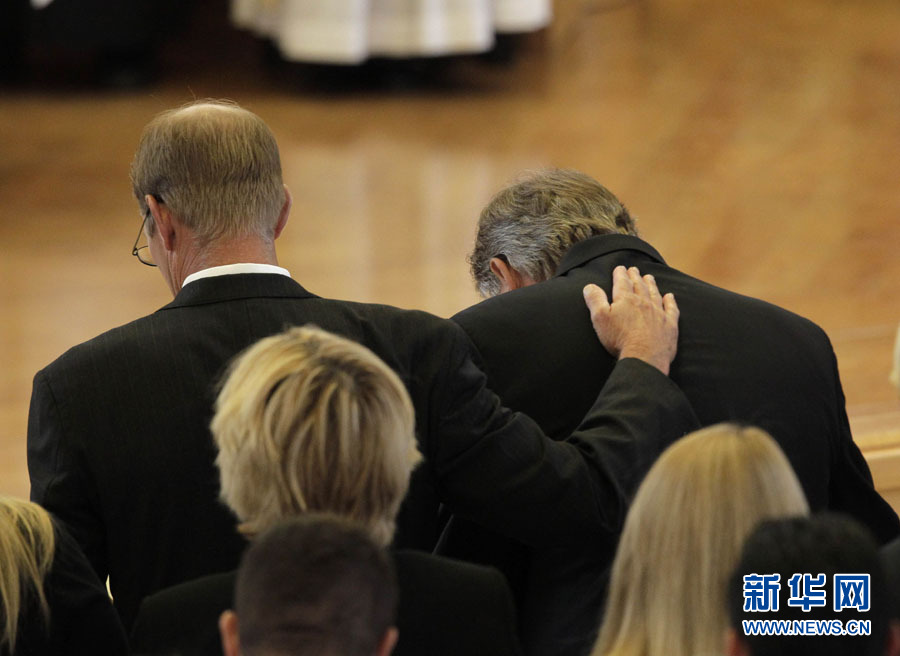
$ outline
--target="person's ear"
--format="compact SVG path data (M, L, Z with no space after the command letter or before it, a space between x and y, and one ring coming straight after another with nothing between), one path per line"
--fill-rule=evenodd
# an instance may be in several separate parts
M733 628L729 628L726 635L725 644L725 652L726 656L751 656L749 650L744 642L741 640L737 630Z
M172 212L162 203L158 202L156 198L152 195L145 195L145 201L150 211L155 229L159 234L166 251L174 251L176 239L176 235Z
M500 285L500 293L504 293L530 285L535 284L535 281L525 274L519 272L509 264L505 257L499 256L491 259L489 263L490 269L493 275L498 278Z
M224 656L240 656L240 650L238 626L238 616L231 610L226 610L221 614L218 624Z
M288 220L292 205L292 196L287 186L283 184L285 199L276 224L274 232L274 238L277 239L283 230Z
M391 626L385 633L380 641L376 652L376 656L389 656L397 643L399 636L398 628Z

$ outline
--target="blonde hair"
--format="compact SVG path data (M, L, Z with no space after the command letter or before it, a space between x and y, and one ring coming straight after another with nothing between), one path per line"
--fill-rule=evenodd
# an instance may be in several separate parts
M0 639L0 653L4 647L11 653L15 652L20 613L36 602L45 623L49 620L49 609L43 586L44 580L52 564L55 544L53 527L49 514L37 504L0 495L0 616L3 624Z
M282 519L308 511L329 512L363 523L377 543L387 545L394 534L396 513L406 493L412 468L421 458L415 442L414 411L407 391L397 375L366 347L313 327L300 327L259 341L236 359L218 397L211 427L219 452L216 462L221 472L221 497L242 520L241 531L257 534Z
M201 101L161 113L145 127L131 167L133 191L143 215L147 210L145 196L151 195L167 205L176 216L206 242L222 237L231 238L253 234L271 239L285 200L279 152L274 136L261 118L233 103L225 101Z
M481 295L487 297L500 294L500 283L490 270L490 260L495 257L504 257L510 266L538 282L549 279L554 275L565 252L576 243L592 236L617 233L637 235L635 223L626 208L613 193L591 177L578 171L563 169L546 169L524 175L515 183L497 193L482 211L478 223L475 245L468 259L472 276Z
M726 590L728 577L738 559L743 542L756 525L763 519L808 514L808 506L796 475L776 442L762 429L720 423L695 432L670 446L653 466L639 488L627 517L614 562L605 614L593 656L702 656L721 653L727 622Z

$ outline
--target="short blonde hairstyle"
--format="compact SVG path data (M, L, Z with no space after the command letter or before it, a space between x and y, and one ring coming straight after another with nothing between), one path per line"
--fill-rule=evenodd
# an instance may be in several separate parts
M205 241L251 235L272 238L285 198L279 152L274 136L261 118L233 103L225 101L201 101L161 113L145 127L131 167L132 190L144 215L148 209L144 198L149 194L164 203L184 224Z
M283 519L307 512L330 512L362 523L379 545L387 545L393 537L396 514L408 488L411 471L421 457L415 441L414 411L407 391L397 375L373 353L361 345L313 327L298 327L257 342L236 359L217 398L211 429L219 452L216 462L220 470L221 496L242 521L241 530L249 534L257 534Z
M704 656L722 653L727 625L726 589L729 576L738 559L744 540L763 519L808 515L808 506L798 479L778 444L762 429L720 423L695 432L670 446L653 466L639 488L627 517L614 562L605 614L593 656Z
M516 182L497 193L482 211L479 220L474 248L468 259L472 275L481 296L488 297L500 294L500 283L490 269L490 261L495 257L504 257L510 266L537 282L547 280L554 275L565 252L576 243L594 236L614 233L637 235L635 222L623 204L613 193L591 177L576 170L560 169L546 169L525 174Z
M49 609L44 590L44 580L52 565L55 546L54 530L49 514L37 504L0 495L0 617L2 621L2 634L0 638L0 653L15 653L20 613L36 601L39 610L45 623L49 623Z

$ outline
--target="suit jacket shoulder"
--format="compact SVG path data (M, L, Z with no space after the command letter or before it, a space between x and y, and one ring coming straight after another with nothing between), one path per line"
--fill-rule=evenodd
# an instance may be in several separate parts
M504 578L497 570L420 552L402 550L393 554L400 591L398 617L399 641L394 653L398 656L428 655L433 656L468 654L514 655L520 653L516 629L515 612L510 591Z
M654 453L695 425L695 418L682 392L662 373L637 361L622 361L594 400L582 431L565 444L552 443L528 417L508 411L488 386L466 335L449 321L421 312L318 298L282 275L248 274L198 280L185 287L172 303L153 314L109 332L70 351L35 377L28 431L28 457L33 499L59 515L71 528L101 579L108 573L117 609L129 628L142 596L182 581L234 568L245 545L231 513L220 503L214 444L209 433L216 385L231 358L254 342L291 326L312 323L367 346L397 372L406 385L415 406L418 442L426 461L416 469L398 519L395 546L432 550L439 534L438 504L529 544L578 544L607 539L623 521L627 496ZM547 499L567 508L561 514Z
M402 549L394 555L400 593L397 623L401 637L393 653L397 656L457 656L461 654L484 654L516 656L519 652L515 630L515 616L509 591L502 576L496 570ZM221 648L217 622L222 612L231 607L237 572L205 577L169 588L150 596L143 601L131 636L132 649L137 656L169 655L177 653L181 656L220 656Z
M238 572L232 571L199 578L163 590L147 597L142 602L131 635L131 647L135 656L148 656L178 654L182 656L220 656L222 652L218 623L220 614L233 606L233 594Z
M591 329L581 291L586 283L596 283L610 293L612 271L617 265L638 266L643 274L653 274L662 293L673 292L680 308L678 351L669 375L685 393L703 426L726 421L758 425L773 435L793 465L813 510L829 509L850 514L867 525L884 542L900 533L897 515L874 489L867 464L852 439L834 353L826 335L816 324L783 308L706 283L668 266L654 249L634 236L608 235L580 241L564 256L556 276L545 282L488 299L452 317L466 332L480 353L490 385L511 409L527 413L553 438L563 439L578 423L616 367L616 361L600 347ZM519 606L526 650L532 653L581 653L582 649L562 649L580 634L585 646L590 644L602 596L584 594L584 582L597 574L584 575L574 558L559 559L553 549L531 554L526 584L514 577L524 569L479 526L453 521L443 544L464 546L469 557L481 557L506 568L517 591L524 589L525 602ZM592 551L612 559L612 547Z
M771 433L793 464L813 510L828 509L848 513L863 521L883 542L900 532L898 518L874 491L869 471L851 436L834 350L825 332L818 325L784 308L701 281L667 265L648 244L628 235L607 235L580 241L563 257L557 276L546 282L486 300L452 317L472 339L484 360L490 383L510 407L530 414L553 438L565 435L581 418L615 361L597 345L584 319L587 315L579 290L590 281L610 290L612 270L618 265L635 266L655 277L661 292L673 292L680 307L678 351L669 374L685 393L703 425L727 421L757 425ZM524 316L544 317L525 330L520 327Z

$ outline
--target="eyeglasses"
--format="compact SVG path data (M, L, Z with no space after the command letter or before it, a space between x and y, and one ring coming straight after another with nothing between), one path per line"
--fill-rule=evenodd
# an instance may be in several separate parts
M150 209L148 208L141 223L139 232L134 244L132 251L132 255L137 257L140 262L146 265L154 267L158 266L153 261L151 252L149 249L149 244L145 243L144 245L138 246L145 233L144 228L151 215Z

